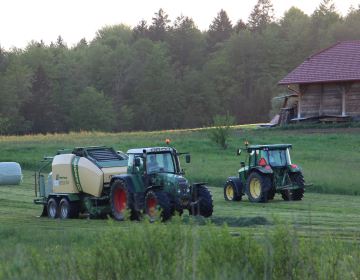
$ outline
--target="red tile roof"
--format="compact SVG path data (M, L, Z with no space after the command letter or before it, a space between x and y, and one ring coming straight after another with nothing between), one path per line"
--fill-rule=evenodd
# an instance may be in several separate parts
M277 84L279 85L313 83L328 82L351 81L360 80L360 41L346 41L342 42L339 42L313 55L304 62Z

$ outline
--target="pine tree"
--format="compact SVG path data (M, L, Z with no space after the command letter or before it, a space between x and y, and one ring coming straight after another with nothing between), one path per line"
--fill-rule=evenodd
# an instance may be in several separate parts
M239 34L239 32L248 28L246 24L241 18L240 21L239 19L234 27L234 31L237 33L235 34Z
M223 43L230 38L231 34L233 31L233 27L231 22L226 12L222 8L221 10L217 16L212 22L213 23L209 26L209 30L207 31L207 35L206 40L209 51L209 52L213 52L218 50L219 48L219 44Z
M143 18L138 24L137 26L133 28L132 42L134 43L138 41L140 39L144 38L148 38L149 36L149 30L146 19L145 21Z
M249 29L254 32L262 33L262 32L270 23L274 21L274 10L270 0L258 0L258 3L256 4L249 17L248 22Z
M161 7L159 10L152 19L152 24L149 29L150 35L150 39L155 42L158 41L164 42L165 40L166 31L169 29L169 25L167 24L171 21L167 18L169 17Z
M33 127L32 132L45 134L48 132L55 132L55 123L57 116L57 107L53 100L50 78L41 65L39 65L35 72L34 79L30 89L31 97L22 103L20 110L21 114L25 117L25 119L33 122Z
M167 41L172 57L173 66L178 74L177 75L178 80L179 78L181 84L184 73L184 69L189 63L190 55L195 46L196 42L197 34L199 31L196 27L192 18L190 18L182 14L178 17L177 17L169 33Z

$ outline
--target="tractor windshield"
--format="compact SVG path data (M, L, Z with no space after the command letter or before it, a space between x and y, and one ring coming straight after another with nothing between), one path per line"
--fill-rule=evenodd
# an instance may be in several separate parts
M270 165L275 167L276 166L283 166L290 165L291 163L289 151L288 149L284 150L270 150L268 151L269 161Z
M159 153L153 154L151 153L147 154L147 160L146 158L147 164L147 171L148 173L157 172L162 172L175 173L175 167L173 157L171 153L169 152L165 152L167 153Z

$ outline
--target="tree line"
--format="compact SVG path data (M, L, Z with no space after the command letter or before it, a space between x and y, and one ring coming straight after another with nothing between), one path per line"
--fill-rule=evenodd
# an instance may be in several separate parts
M271 99L285 91L284 87L278 87L277 83L311 55L339 41L360 40L360 7L350 7L345 17L340 14L331 0L323 0L310 16L294 6L279 19L274 18L274 10L270 0L259 0L246 21L240 20L232 24L225 10L221 10L213 20L206 31L199 31L193 19L181 14L172 23L163 8L156 12L150 24L143 20L133 28L124 24L105 26L96 32L95 38L89 43L84 38L70 48L60 36L48 46L42 41L32 41L23 50L15 47L8 51L0 47L0 134L56 133L86 130L113 132L158 130L201 127L210 123L216 114L224 115L228 110L230 115L235 117L238 124L267 122L271 116Z

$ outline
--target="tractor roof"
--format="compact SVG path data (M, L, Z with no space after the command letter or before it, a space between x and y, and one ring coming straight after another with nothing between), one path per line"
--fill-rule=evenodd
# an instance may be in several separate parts
M141 154L145 151L147 153L158 153L169 152L173 152L174 150L173 148L169 147L154 147L150 148L143 148L131 149L127 151L127 154Z
M257 150L258 149L262 149L266 148L270 150L284 149L292 147L292 144L274 144L272 145L258 145L248 146L248 149L253 149Z

